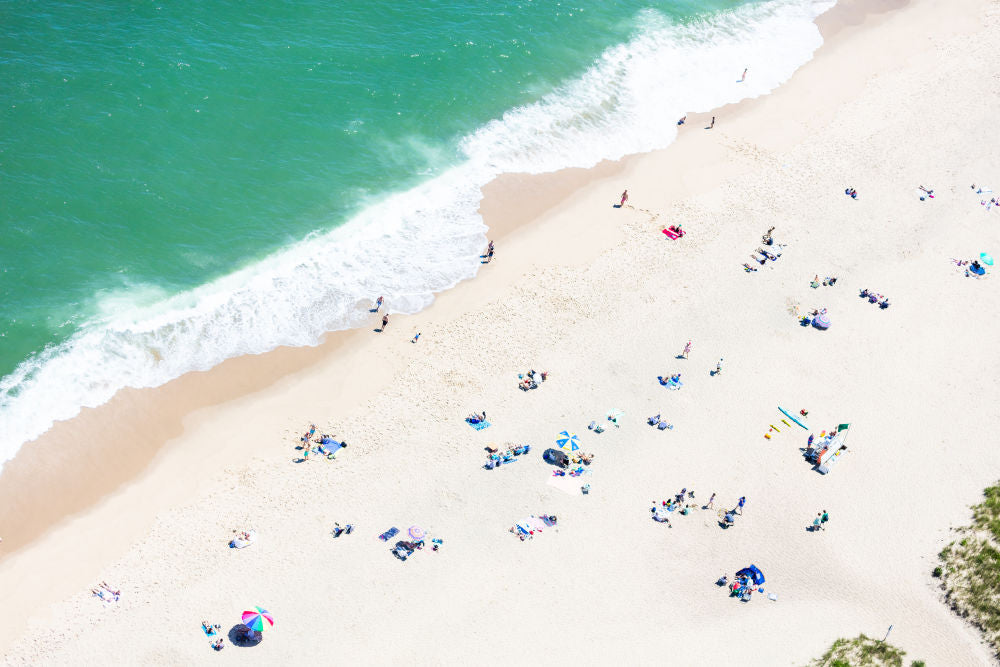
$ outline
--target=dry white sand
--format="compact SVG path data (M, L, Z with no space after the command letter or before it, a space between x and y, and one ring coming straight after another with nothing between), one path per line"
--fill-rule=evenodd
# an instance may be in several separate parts
M980 665L993 660L977 636L942 604L929 574L948 535L1000 469L1000 455L990 437L998 428L994 315L1000 308L995 277L966 279L949 260L1000 251L1000 211L986 211L968 185L999 177L1000 6L997 2L925 0L842 32L781 91L721 118L710 133L692 122L675 147L628 161L624 173L587 179L571 198L501 241L496 263L416 317L394 320L386 333L361 339L354 354L332 356L259 392L196 412L146 477L0 564L5 628L4 655L11 664L373 663L536 663L803 664L841 636L880 635L893 624L892 641L929 664ZM808 409L814 432L850 421L849 452L827 477L813 472L799 453L807 434L796 427L763 439L780 406ZM589 495L568 494L547 484L551 469L539 457L563 428L579 432L585 450L596 453ZM747 495L747 509L734 528L723 532L709 510L672 518L672 528L650 521L649 504L683 488L726 506ZM265 606L277 619L260 645L213 654L199 624L206 619L230 629L251 605ZM313 420L351 443L337 460L294 464L296 437ZM761 567L778 601L736 602L712 582L752 562ZM399 563L375 535L415 523L445 542ZM481 469L487 442L530 442L532 455L493 472ZM747 275L741 267L770 225L786 248L779 261ZM558 515L559 525L523 543L506 531L516 519L543 512ZM790 309L828 308L834 325L826 332L799 327ZM596 436L585 427L614 407L626 411L622 427ZM260 542L241 552L224 547L234 527L258 529ZM552 373L540 389L517 391L516 375L530 367ZM85 591L102 579L123 590L118 604L99 603ZM894 304L885 312L857 297L860 287L888 294ZM461 418L484 408L494 426L476 433ZM814 535L805 528L823 508L832 514L828 530ZM689 231L682 241L667 241L659 229L678 221ZM668 392L655 376L682 372L685 388ZM643 421L659 412L676 426L657 432ZM333 521L357 526L351 536L330 537ZM610 204L628 186L632 207L615 211ZM808 287L816 274L840 278L835 287ZM935 188L934 200L918 200L919 184ZM726 357L723 375L710 377L718 357ZM692 338L691 359L674 359ZM848 185L859 189L859 201L843 196Z

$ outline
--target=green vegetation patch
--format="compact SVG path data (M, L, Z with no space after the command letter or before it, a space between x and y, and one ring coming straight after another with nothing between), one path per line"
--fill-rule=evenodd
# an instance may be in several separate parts
M906 651L862 634L852 639L838 639L822 657L811 664L815 667L903 667L903 658ZM921 665L918 660L910 665Z
M980 629L996 653L1000 656L1000 485L985 488L984 501L973 507L972 525L958 529L960 536L940 552L941 566L934 569L932 575L940 578L946 600L954 611Z

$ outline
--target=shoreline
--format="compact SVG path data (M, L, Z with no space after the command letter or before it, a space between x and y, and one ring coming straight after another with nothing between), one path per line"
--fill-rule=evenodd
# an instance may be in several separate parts
M334 378L329 395L302 397L299 413L348 414L395 383L404 362L385 358L383 336L372 336L367 328L329 334L316 348L281 348L264 354L234 358L206 372L189 373L159 388L122 391L107 404L60 423L9 461L0 475L0 500L22 523L5 523L0 555L0 582L28 571L36 553L55 553L59 543L71 542L125 514L130 515L98 550L47 584L41 595L32 590L36 605L61 599L99 564L113 561L147 530L159 512L205 492L231 464L268 460L275 446L272 440L237 445L257 427L256 419L217 433L213 425L239 419L254 402L306 385L324 374ZM810 109L809 122L819 123L837 109L816 110L818 100L852 99L850 76L835 84L838 67L833 61L842 41L866 31L897 14L874 11L875 2L846 2L820 17L825 44L787 83L768 95L722 108L717 132L723 139L706 146L702 133L686 132L666 149L603 163L591 169L573 169L535 176L505 174L485 187L481 210L491 238L498 240L498 260L471 279L439 295L428 309L411 316L393 316L387 336L421 330L426 342L443 323L454 323L517 285L539 265L579 266L588 264L624 239L629 227L652 228L651 214L640 210L622 211L626 229L570 221L581 205L606 206L619 190L613 183L630 183L655 159L662 180L660 192L641 191L632 201L660 201L646 210L666 211L670 200L708 192L717 186L720 168L729 178L750 172L755 165L727 163L733 147L753 136L753 145L777 150L797 142L810 130L807 122L768 127L757 117L773 106ZM15 590L13 610L27 604L24 584ZM297 415L284 418L287 434L302 425ZM854 95L863 89L870 75L855 75ZM61 451L57 465L45 460L44 450ZM709 113L688 116L693 131ZM874 74L884 65L876 58L864 65ZM63 491L56 504L46 504L54 487ZM101 444L72 449L71 443L84 440ZM1 651L21 633L13 630ZM565 242L567 230L573 230L573 242ZM903 58L883 53L882 59ZM915 3L921 9L933 3Z

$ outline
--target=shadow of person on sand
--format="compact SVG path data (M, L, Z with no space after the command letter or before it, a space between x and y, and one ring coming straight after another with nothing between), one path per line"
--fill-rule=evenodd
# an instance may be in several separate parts
M228 633L228 639L232 645L240 647L252 647L258 645L262 639L262 633L252 631L244 624L240 623L233 626Z

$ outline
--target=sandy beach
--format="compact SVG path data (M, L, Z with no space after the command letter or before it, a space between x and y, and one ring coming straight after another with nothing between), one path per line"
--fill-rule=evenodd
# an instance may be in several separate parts
M803 665L840 637L892 634L890 641L931 665L994 665L992 649L944 604L930 574L939 551L1000 468L989 434L1000 428L990 314L1000 308L995 276L970 277L954 262L1000 252L997 216L970 186L999 186L1000 1L994 0L914 0L910 3L842 2L819 20L825 45L786 85L764 97L688 118L676 143L664 150L555 174L503 176L485 188L482 213L497 247L496 259L416 316L393 316L383 333L373 313L370 327L330 335L323 345L238 358L155 389L126 391L28 444L0 473L0 587L5 593L0 650L6 664L140 664L388 662L513 664L584 663ZM258 646L213 652L200 622L220 623L224 637L255 604L276 618ZM581 449L595 456L582 477L557 480L542 455L564 429L579 435ZM802 458L807 437L850 422L849 449L825 476ZM767 575L766 593L742 604L714 582L753 562ZM310 424L349 443L332 462L318 455L301 463L300 437ZM717 493L715 508L671 514L669 526L651 520L650 508L683 489L693 490L699 508ZM427 531L428 545L402 562L389 552L411 525ZM531 444L515 462L485 471L487 445ZM558 522L523 542L509 531L519 519L556 514ZM749 259L770 226L782 256L761 266ZM734 506L742 495L747 504L732 529L720 529L715 509ZM797 316L825 307L833 324L825 331L801 326ZM809 432L780 423L779 407L808 411ZM519 391L517 377L532 368L549 374L536 390ZM118 602L102 602L89 593L101 580L122 591ZM247 549L226 548L234 532L253 529L260 537ZM858 297L863 288L890 297L887 310ZM485 409L491 427L476 431L463 418ZM820 510L831 514L826 531L806 530ZM656 380L677 373L684 387L672 392ZM645 419L659 413L673 428L657 431ZM660 230L677 223L687 234L671 241ZM334 522L354 525L351 535L331 536ZM836 285L811 288L813 277L837 277ZM377 538L392 526L403 533L386 543ZM625 412L616 428L605 419L615 409ZM613 207L627 187L627 206Z

